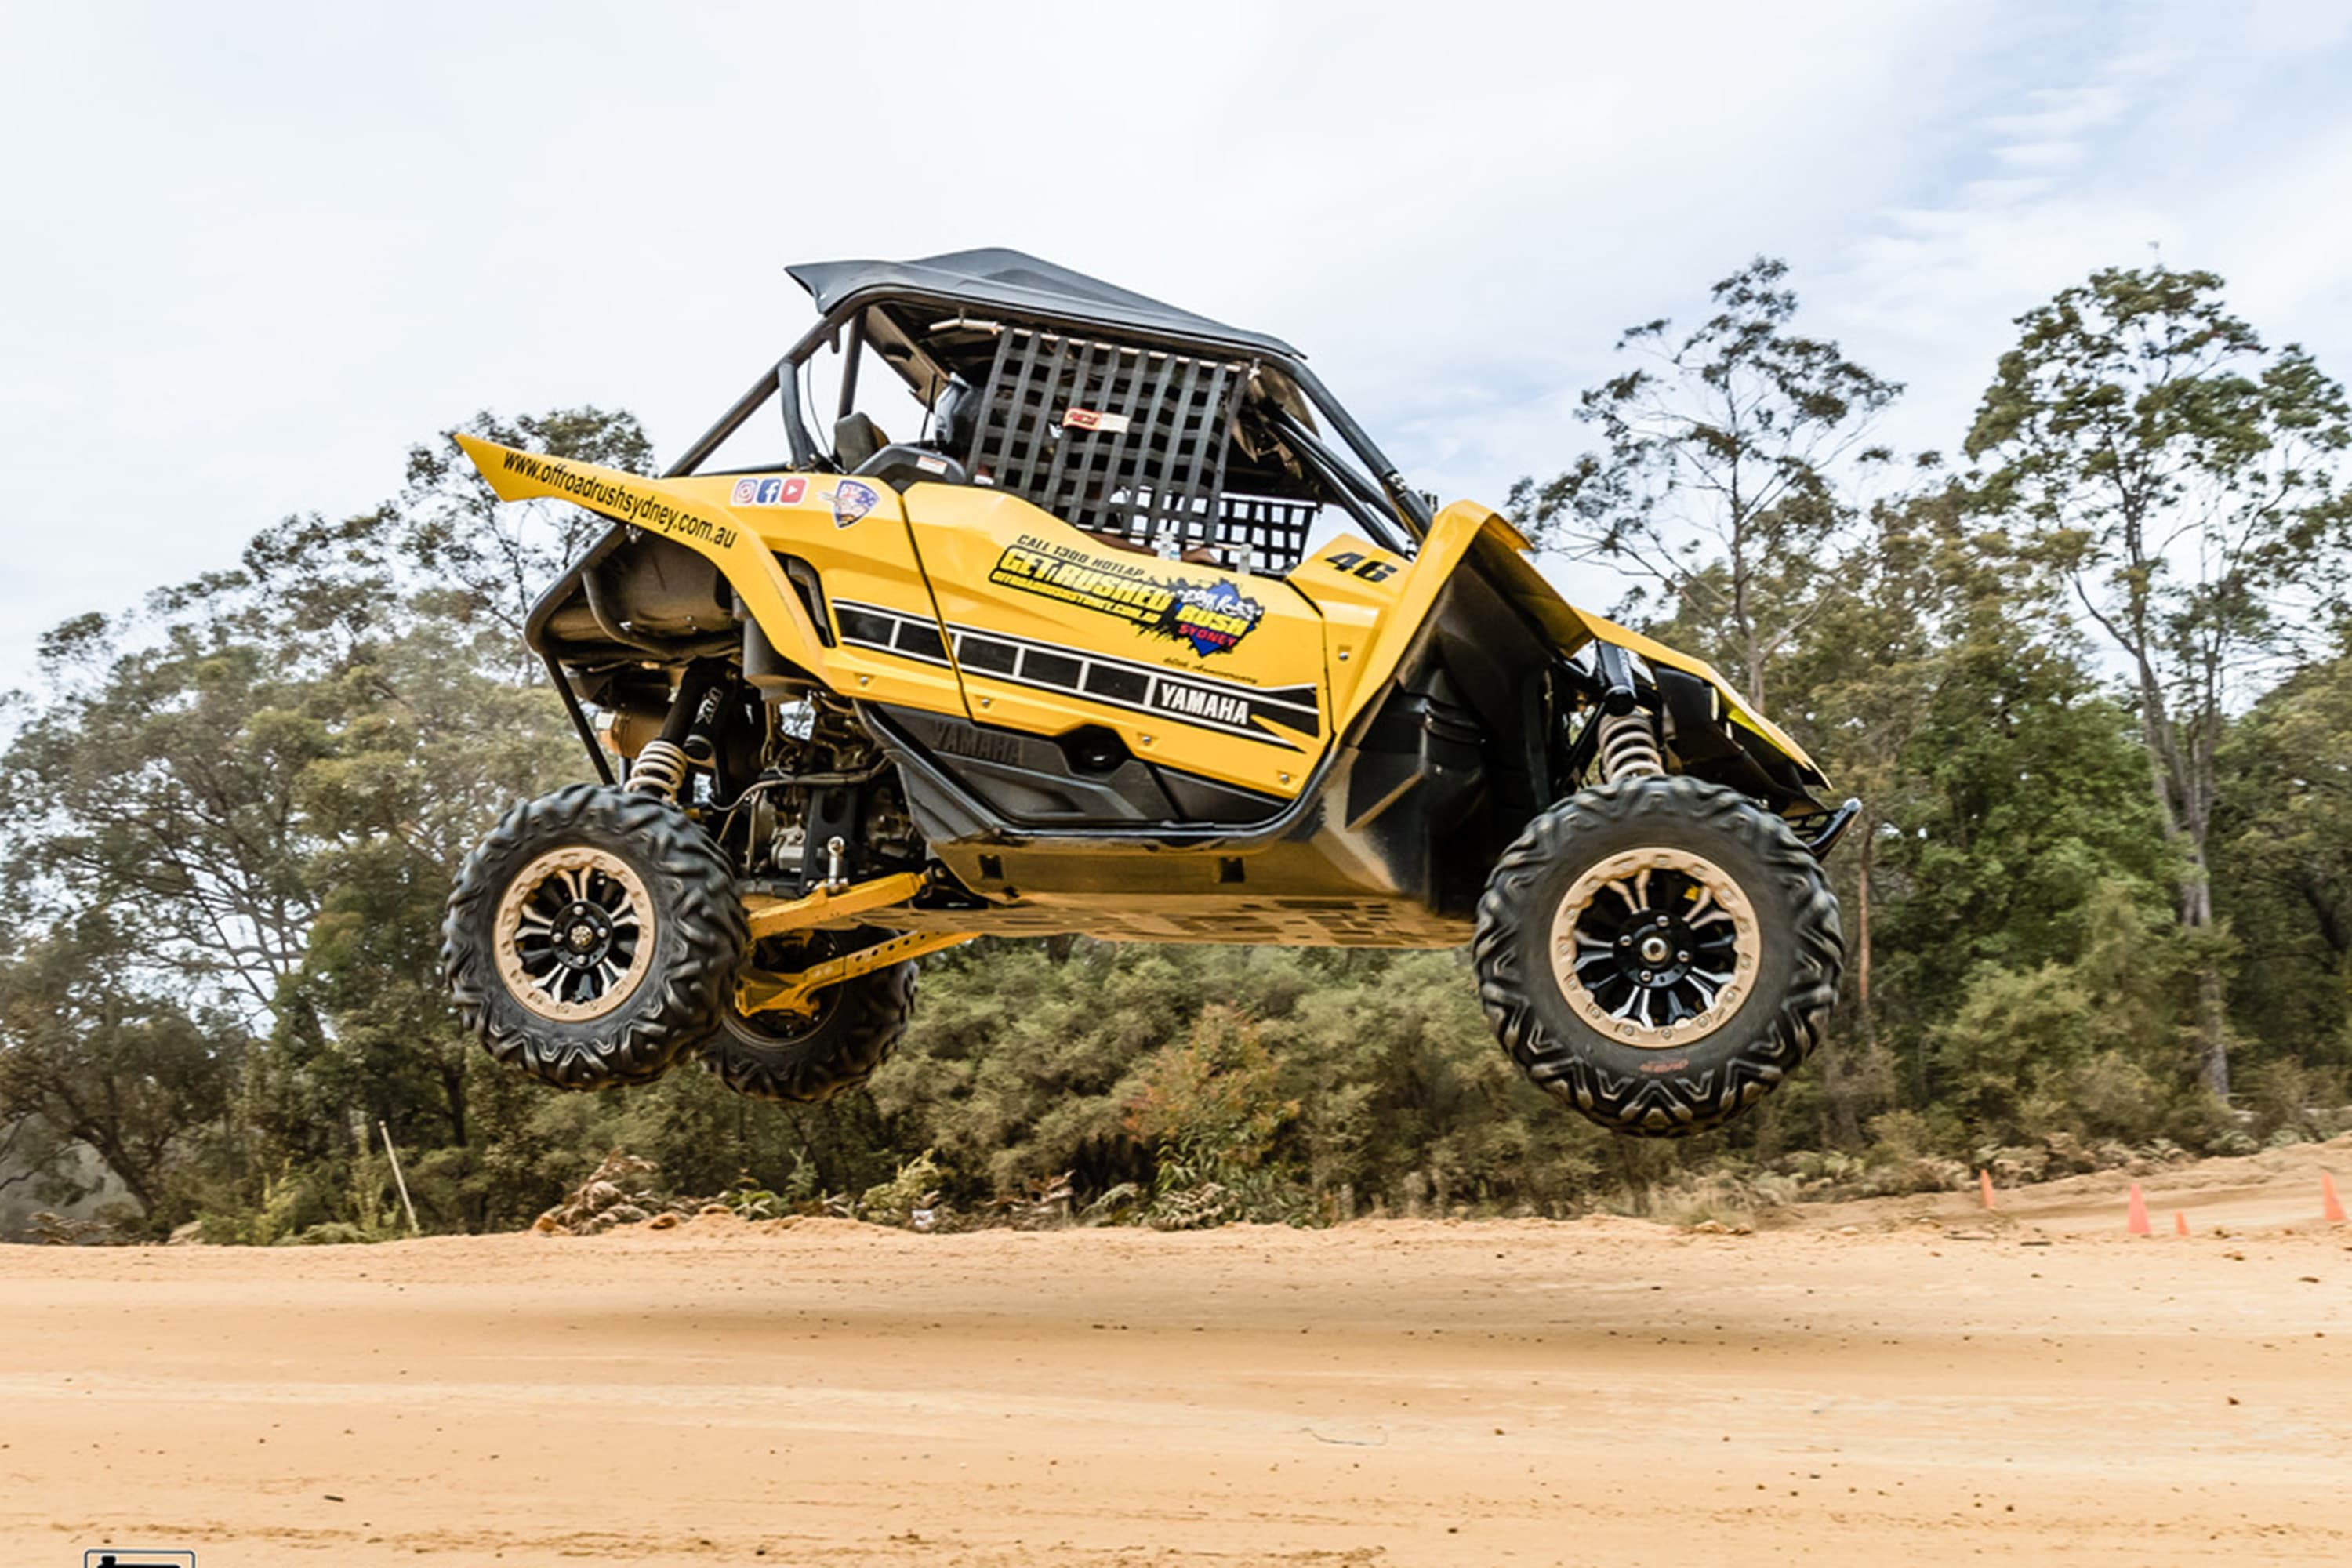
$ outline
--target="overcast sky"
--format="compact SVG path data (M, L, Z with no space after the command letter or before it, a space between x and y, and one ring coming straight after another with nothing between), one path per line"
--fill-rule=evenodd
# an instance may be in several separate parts
M2163 260L2224 273L2233 305L2274 341L2303 341L2341 378L2352 357L2352 5L2022 4L1325 5L665 4L42 5L0 0L0 451L11 476L13 553L0 574L0 689L24 682L42 628L231 561L252 531L289 511L362 511L395 490L406 447L472 414L593 404L638 412L666 458L682 448L810 319L786 262L1009 245L1297 344L1418 484L1499 504L1513 477L1561 468L1585 440L1568 413L1626 323L1697 310L1706 285L1760 251L1790 258L1808 325L1912 389L1887 429L1901 447L1954 447L2015 315L2097 266Z

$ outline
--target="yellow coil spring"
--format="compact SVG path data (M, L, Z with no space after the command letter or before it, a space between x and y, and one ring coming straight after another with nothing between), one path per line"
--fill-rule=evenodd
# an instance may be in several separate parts
M1604 783L1613 783L1624 778L1659 775L1664 773L1664 758L1654 737L1649 714L1639 710L1628 714L1601 716L1598 748L1600 770Z
M657 738L646 743L632 766L627 785L630 790L656 795L675 803L690 770L689 760L680 745Z

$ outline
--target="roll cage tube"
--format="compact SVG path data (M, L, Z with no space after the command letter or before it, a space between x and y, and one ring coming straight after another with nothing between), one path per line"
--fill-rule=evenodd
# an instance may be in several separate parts
M817 458L814 444L802 416L794 360L788 356L771 368L677 459L659 477L672 479L688 476L772 398L780 398L793 468L811 468Z
M1296 436L1285 430L1320 478L1384 547L1409 557L1433 524L1431 510L1303 361L1248 346L1244 352L1272 363L1294 383L1378 483L1376 494L1316 436L1297 425ZM817 462L816 444L806 426L796 371L821 347L841 345L841 329L855 322L857 329L848 346L853 356L865 347L864 313L873 304L900 301L962 311L970 303L953 296L904 289L869 291L842 301L803 337L664 472L665 479L689 476L772 396L779 398L794 468L812 468ZM1138 331L1124 324L1108 323L1109 329L1138 339L1181 348L1221 346L1214 337L1190 339ZM1404 524L1402 535L1391 523L1391 515Z
M1409 487L1401 472L1384 456L1374 442L1302 361L1286 361L1282 366L1381 483L1390 503L1403 520L1415 544L1426 538L1434 516L1427 501Z
M843 369L835 417L837 421L847 416L853 412L859 376L859 370L866 340L866 313L861 310L851 321L849 336L843 358Z
M1344 508L1364 526L1382 547L1402 556L1412 553L1408 540L1397 531L1388 510L1390 500L1345 463L1292 414L1277 407L1270 419L1276 433L1337 496Z

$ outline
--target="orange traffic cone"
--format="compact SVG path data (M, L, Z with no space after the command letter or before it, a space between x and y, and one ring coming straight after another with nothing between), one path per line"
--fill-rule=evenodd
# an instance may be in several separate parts
M2152 1231L2142 1191L2138 1184L2133 1183L2130 1188L2126 1227L2128 1234L2143 1236L2152 1235Z
M2338 1195L2330 1173L2322 1172L2322 1180L2324 1217L2329 1223L2344 1223L2347 1218L2347 1214Z
M1979 1179L1981 1204L1984 1210L1990 1211L1995 1208L1994 1191L1988 1170L1979 1169Z
M2176 1234L2184 1237L2191 1234L2184 1213L2180 1211L2176 1211Z

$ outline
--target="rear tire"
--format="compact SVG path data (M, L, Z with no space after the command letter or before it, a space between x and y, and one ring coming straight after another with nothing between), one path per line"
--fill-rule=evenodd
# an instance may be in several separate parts
M1485 1009L1499 1039L1532 1080L1610 1131L1646 1137L1685 1137L1722 1125L1779 1085L1817 1046L1842 973L1843 946L1836 900L1819 864L1780 819L1739 793L1682 777L1640 777L1581 792L1538 816L1496 865L1480 904L1474 953Z
M512 808L464 863L448 900L442 946L445 973L460 1016L496 1059L558 1088L590 1090L647 1083L660 1078L695 1041L708 1034L743 961L749 941L732 869L716 843L674 805L650 794L580 784Z
M698 1047L703 1065L734 1092L757 1100L796 1104L816 1104L864 1085L888 1057L905 1031L915 995L916 964L904 962L831 985L814 994L814 1016L781 1011L744 1015L728 999L719 1011L716 1028ZM830 933L820 933L824 951L803 951L775 965L780 969L798 968L830 956Z

